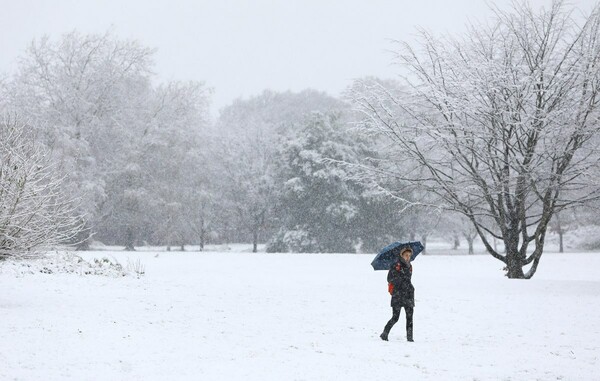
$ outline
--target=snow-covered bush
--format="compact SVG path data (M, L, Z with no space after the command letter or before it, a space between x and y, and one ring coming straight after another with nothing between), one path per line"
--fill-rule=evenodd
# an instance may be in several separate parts
M145 267L140 260L132 261L128 259L128 263L124 267L117 259L105 257L98 258L88 261L70 251L60 251L53 253L44 255L35 259L23 260L16 259L3 262L0 266L0 273L13 273L18 276L30 274L67 274L103 276L108 277L117 278L129 276L133 276L138 278L145 275Z
M53 246L71 239L81 230L81 220L75 213L76 202L64 193L65 178L59 176L49 158L48 151L37 142L30 128L17 118L4 115L0 121L0 260L13 257L32 257L38 255L39 249Z
M288 252L289 250L287 246L284 241L285 231L280 230L270 238L266 245L265 249L267 253L277 253Z
M313 253L322 251L318 241L311 234L308 229L297 227L296 229L288 230L280 230L267 244L266 252L280 252Z

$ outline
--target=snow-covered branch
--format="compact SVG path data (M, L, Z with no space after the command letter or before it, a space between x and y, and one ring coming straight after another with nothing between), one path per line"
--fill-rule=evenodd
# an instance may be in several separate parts
M34 141L29 128L15 116L4 116L0 123L0 258L35 256L40 249L47 248L60 244L70 243L80 230L82 217L75 214L76 202L64 194L64 178L57 175L56 166L49 162L49 154L42 146Z

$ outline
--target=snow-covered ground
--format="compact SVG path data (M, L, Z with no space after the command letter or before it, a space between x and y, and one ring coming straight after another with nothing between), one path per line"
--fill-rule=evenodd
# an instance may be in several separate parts
M600 380L600 254L545 254L535 278L529 281L504 279L501 263L488 256L420 256L414 263L413 282L416 288L415 343L405 342L404 313L386 343L377 337L391 314L384 272L374 272L369 265L373 255L282 255L229 252L182 253L178 252L103 252L85 253L87 259L112 255L122 263L134 263L139 257L147 272L143 278L68 274L24 274L7 265L0 266L0 380L395 380Z

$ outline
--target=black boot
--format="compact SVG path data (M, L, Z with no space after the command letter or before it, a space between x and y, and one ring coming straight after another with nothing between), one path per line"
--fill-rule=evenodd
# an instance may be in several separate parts
M407 341L410 342L414 342L413 337L413 333L412 329L408 329L410 330L407 330Z
M380 336L381 339L385 341L388 341L388 334L385 330Z

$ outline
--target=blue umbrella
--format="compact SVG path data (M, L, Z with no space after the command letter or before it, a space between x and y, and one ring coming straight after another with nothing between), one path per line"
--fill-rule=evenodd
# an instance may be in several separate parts
M416 258L418 254L422 252L424 248L420 241L415 241L403 242L397 241L387 246L380 251L372 262L371 264L375 270L389 270L392 265L398 260L398 256L402 249L407 248L412 248L411 262Z

